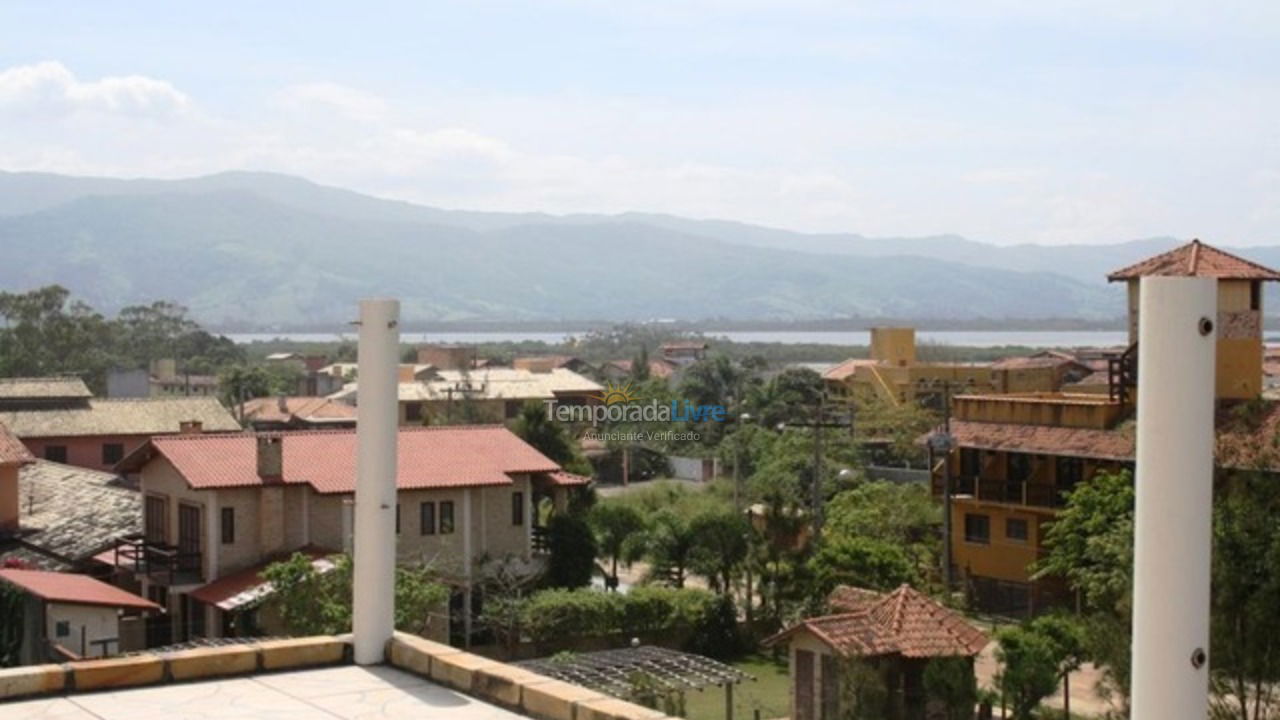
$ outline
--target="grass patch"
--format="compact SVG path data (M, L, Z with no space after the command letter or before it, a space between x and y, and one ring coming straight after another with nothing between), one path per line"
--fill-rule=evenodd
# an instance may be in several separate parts
M730 664L754 677L756 681L746 681L734 687L735 706L734 715L735 720L753 720L755 711L759 709L762 720L787 716L789 709L790 680L785 659L776 662L770 655L750 655ZM709 688L700 692L691 690L686 696L686 710L688 720L725 720L725 697L723 688Z

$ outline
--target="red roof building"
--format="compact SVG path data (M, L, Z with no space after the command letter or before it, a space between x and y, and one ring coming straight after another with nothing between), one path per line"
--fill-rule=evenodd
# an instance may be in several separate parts
M1146 276L1164 276L1211 277L1220 279L1273 281L1280 280L1280 273L1261 265L1203 243L1197 239L1174 249L1112 272L1107 276L1109 281L1131 280Z
M5 568L0 570L0 580L15 586L27 593L47 602L81 605L90 605L141 610L161 610L160 606L151 601L86 575L35 570Z

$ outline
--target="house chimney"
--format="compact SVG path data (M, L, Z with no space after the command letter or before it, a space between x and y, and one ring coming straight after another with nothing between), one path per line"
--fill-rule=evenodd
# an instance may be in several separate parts
M256 436L257 448L256 458L258 476L265 480L281 481L283 477L283 438L279 435L272 435L265 434Z
M1208 712L1212 520L1217 289L1214 277L1141 277L1140 294L1135 501L1131 710L1133 718L1204 718Z
M0 464L0 535L18 530L20 518L19 489L19 464Z
M287 396L283 394L280 394L277 399L277 406L278 410L281 414L288 415L288 407Z
M198 420L185 420L179 422L179 432L183 435L192 435L201 434L203 428L202 421Z
M353 641L354 663L362 665L383 663L386 644L394 632L394 587L396 544L394 515L396 511L397 423L397 365L399 341L399 302L394 299L361 300L360 309L358 355L359 396L357 424L357 467L354 516Z

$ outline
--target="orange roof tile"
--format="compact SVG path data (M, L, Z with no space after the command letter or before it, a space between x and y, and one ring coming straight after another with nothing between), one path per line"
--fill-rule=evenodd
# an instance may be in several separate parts
M1108 276L1108 281L1127 280L1147 276L1189 276L1247 280L1280 280L1280 273L1256 263L1218 249L1193 239L1191 242L1174 249L1112 272Z
M43 600L52 602L150 610L161 610L160 606L146 599L86 575L22 569L0 569L0 580L6 581Z
M355 421L358 414L355 407L323 397L294 396L296 397L266 397L249 400L244 405L245 418L262 422L288 422L295 418L305 421L317 422L332 421ZM285 407L281 408L282 400Z
M21 465L34 462L35 458L21 441L9 431L5 425L0 422L0 466L11 465Z
M765 642L773 644L802 631L811 633L841 655L863 657L895 655L911 658L974 656L989 642L984 633L971 625L960 615L907 585L902 585L897 589L863 605L858 611L806 619Z
M583 486L591 483L592 478L563 471L554 471L543 475L552 485L559 486Z
M561 468L503 426L441 426L399 429L398 439L397 488L402 489L510 485L510 473L556 472ZM120 466L140 467L155 452L169 460L192 488L201 489L264 485L257 472L257 435L244 433L155 437L148 446L127 458ZM309 484L319 493L354 493L356 469L356 429L271 433L282 439L284 484Z
M1133 460L1135 440L1131 429L1125 426L1110 430L1007 423L995 423L953 420L951 424L951 432L957 446L1001 451L1059 455L1121 461Z
M848 613L861 611L878 601L883 597L882 593L868 589L845 585L839 585L828 595L828 606L833 612L842 613Z
M827 380L837 381L841 381L853 376L856 372L858 367L865 366L873 366L879 364L875 360L864 358L852 358L829 368L822 373L822 377Z
M191 597L200 602L217 607L225 611L230 611L255 602L272 593L274 589L269 582L262 577L262 571L275 561L287 559L292 553L269 559L239 571L221 577L191 592ZM314 567L321 572L325 572L336 566L328 558L338 553L311 547L306 547L296 551L310 558Z

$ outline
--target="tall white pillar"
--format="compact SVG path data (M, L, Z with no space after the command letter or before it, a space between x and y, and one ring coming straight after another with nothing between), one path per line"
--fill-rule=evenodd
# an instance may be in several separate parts
M1132 717L1136 720L1204 720L1208 709L1208 663L1213 462L1217 285L1214 278L1182 277L1143 277L1140 285L1138 365L1136 497L1132 666Z
M358 353L357 436L358 447L355 497L353 611L354 661L363 665L383 663L386 644L394 631L394 581L396 550L395 530L397 446L399 303L396 299L361 300Z

